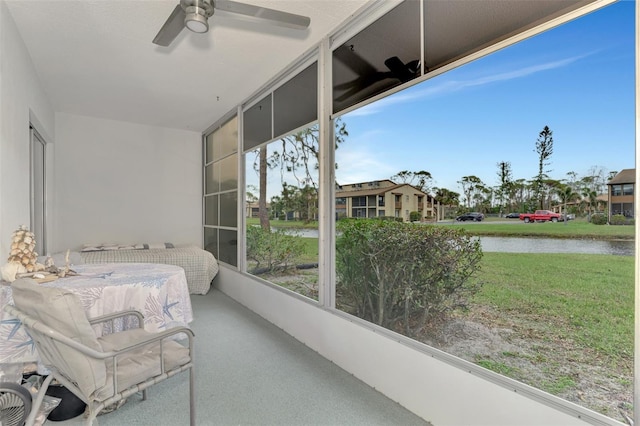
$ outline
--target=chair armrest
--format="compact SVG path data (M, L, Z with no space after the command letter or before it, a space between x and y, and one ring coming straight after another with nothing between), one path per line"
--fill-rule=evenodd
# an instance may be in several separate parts
M141 329L144 325L144 317L142 313L136 310L128 310L126 311L121 311L90 318L87 319L91 325L99 324L99 323L111 321L115 319L122 318L128 316L135 316L138 320L139 326Z
M161 332L155 332L129 342L126 346L120 347L116 350L111 352L105 353L105 355L109 354L109 356L116 356L134 350L152 343L160 341L172 336L180 334L186 335L188 339L190 349L193 350L193 341L194 333L190 328L182 326L174 327Z
M193 341L194 333L190 328L182 326L172 328L161 332L153 333L131 342L126 346L116 351L103 352L95 350L52 329L43 323L24 314L13 305L5 305L4 310L19 319L27 328L31 328L78 351L90 357L97 359L105 359L114 357L154 342L159 341L171 336L182 333L187 336L189 343L190 353L193 353Z

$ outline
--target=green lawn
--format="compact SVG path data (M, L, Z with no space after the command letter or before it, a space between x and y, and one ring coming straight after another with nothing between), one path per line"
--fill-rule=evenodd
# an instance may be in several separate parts
M559 254L484 253L481 270L476 278L484 283L482 290L474 297L474 306L487 306L505 320L522 324L534 325L537 330L546 334L547 338L565 342L572 342L581 347L589 350L612 363L631 366L633 350L634 286L634 256Z
M284 228L307 229L318 229L318 222L316 221L309 222L289 220L290 221L278 220L270 220L270 225L275 228ZM258 218L246 218L247 226L256 225L260 223Z
M443 226L460 227L465 229L470 233L474 235L510 236L533 237L568 238L583 239L633 239L635 234L635 227L628 225L623 226L603 225L595 225L582 220L576 220L554 223L550 222L538 223L526 223L512 218L513 223L504 223L505 219L500 222L496 222L488 220L481 223L473 222L439 222L437 226Z
M438 222L437 226L448 226L465 228L474 235L497 236L568 238L585 239L633 239L635 234L635 226L629 226L595 225L583 219L554 223L549 222L541 223L525 223L516 219L505 219L489 218L481 223L473 222L456 222L455 220ZM271 226L275 228L318 229L318 222L289 221L271 220ZM258 219L248 217L246 225L259 225Z

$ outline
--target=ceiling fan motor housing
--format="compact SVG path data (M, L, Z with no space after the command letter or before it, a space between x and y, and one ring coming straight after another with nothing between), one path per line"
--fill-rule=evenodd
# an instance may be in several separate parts
M180 2L181 6L185 13L184 25L193 32L203 33L208 31L208 18L213 15L214 9L210 0L181 0Z

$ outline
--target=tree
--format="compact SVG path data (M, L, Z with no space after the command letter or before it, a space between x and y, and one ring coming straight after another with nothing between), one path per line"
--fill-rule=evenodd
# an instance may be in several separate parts
M499 185L496 194L500 204L499 207L499 217L502 217L504 203L504 199L509 196L509 190L512 184L512 176L511 163L506 161L502 161L497 163L498 169L497 173L499 181Z
M550 163L550 158L553 153L553 132L546 125L543 130L539 134L536 144L536 151L539 157L538 170L538 174L536 175L534 188L536 200L538 201L541 209L544 208L543 203L543 188L544 180L547 176L546 174L551 171L548 167Z
M265 146L259 149L259 193L258 206L259 210L258 212L260 225L263 230L270 230L270 224L268 216L268 210L266 205L267 187L267 172L266 174L267 166L267 147Z
M431 190L430 185L432 180L432 176L429 172L424 170L416 172L404 170L399 172L395 175L391 176L391 180L397 183L405 183L411 185L415 187L421 191L427 193Z
M529 187L525 179L520 179L513 181L510 190L510 198L513 200L517 207L516 207L519 211L524 212L525 208L525 198L527 195L527 191Z
M587 206L587 221L591 223L591 218L592 208L594 211L597 206L597 192L588 187L584 187L581 192L583 199Z
M279 169L283 185L287 176L292 176L300 186L311 186L317 190L317 182L315 182L313 171L318 169L319 141L319 127L316 125L279 139L280 149L275 149L268 155L266 145L257 150L258 154L254 162L253 168L259 175L260 186L259 191L259 212L260 224L263 229L270 229L266 200L267 192L267 171ZM338 118L335 122L335 149L345 140L348 134L345 124Z
M460 194L456 192L450 190L446 188L434 188L435 194L435 200L440 204L444 206L454 206L459 204L459 200Z
M464 195L467 206L470 209L472 205L472 201L477 200L476 194L483 189L485 186L481 179L473 175L468 176L464 176L458 183L462 186L462 190Z
M593 190L600 194L607 192L607 187L606 185L610 178L608 178L606 173L603 167L599 166L591 166L588 171L586 176L583 178L589 182L589 187Z
M567 203L573 201L580 196L576 193L575 193L570 185L563 185L557 188L557 193L561 200L563 204L564 216L564 224L567 225Z

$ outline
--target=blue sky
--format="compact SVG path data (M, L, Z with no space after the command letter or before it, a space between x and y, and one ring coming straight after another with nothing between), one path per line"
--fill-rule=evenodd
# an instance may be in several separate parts
M564 179L571 170L584 177L594 165L608 172L635 167L634 58L634 1L624 0L617 3L402 91L343 116L350 135L336 152L336 180L341 184L387 179L401 170L417 171L426 170L432 174L434 186L461 192L457 181L468 175L479 176L488 187L498 185L497 162L510 161L514 178L530 179L538 173L538 155L535 151L535 141L546 124L553 132L554 146L549 175L555 179Z

